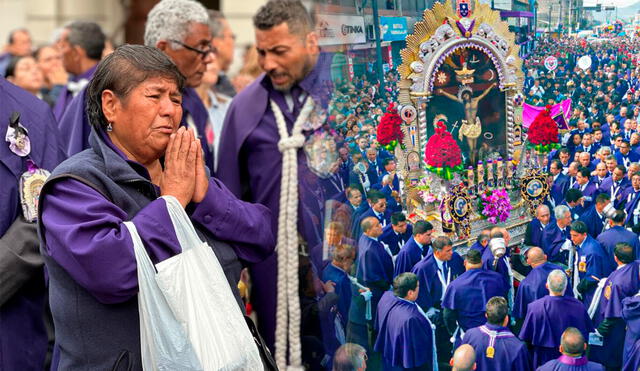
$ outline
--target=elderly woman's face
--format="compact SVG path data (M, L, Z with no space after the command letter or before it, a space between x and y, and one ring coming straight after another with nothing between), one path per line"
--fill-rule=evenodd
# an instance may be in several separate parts
M161 77L155 77L142 82L132 90L127 98L122 100L116 97L109 101L107 91L103 92L103 111L107 120L112 121L113 130L110 135L116 145L142 163L155 160L163 155L168 144L171 134L177 131L182 115L181 103L182 99L181 94L173 80Z
M44 80L42 72L39 68L34 58L32 57L22 57L17 63L15 68L14 75L8 78L12 83L33 94L37 94L44 84Z

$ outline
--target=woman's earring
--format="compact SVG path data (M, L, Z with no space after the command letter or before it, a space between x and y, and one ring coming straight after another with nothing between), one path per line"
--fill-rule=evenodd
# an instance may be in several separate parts
M113 129L112 123L110 122L109 122L106 129L108 131L106 132L111 132Z

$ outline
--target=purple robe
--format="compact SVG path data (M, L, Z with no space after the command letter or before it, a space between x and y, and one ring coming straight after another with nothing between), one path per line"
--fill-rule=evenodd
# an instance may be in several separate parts
M67 84L59 94L59 95L53 110L54 115L57 121L59 122L63 116L67 108L70 104L74 97L73 93L69 90ZM78 75L71 78L70 81L74 82L78 82L82 79L91 80L97 68L98 63L86 71ZM63 133L64 132L62 127L60 127L60 132ZM79 95L79 93L75 96Z
M372 311L375 312L379 300L384 292L390 288L393 280L393 262L391 257L380 242L369 237L363 234L360 239L358 245L358 255L356 263L356 277L360 283L366 287L370 288L373 295L372 302ZM376 318L374 313L373 318Z
M634 233L621 226L615 226L600 234L597 239L597 240L602 246L608 257L610 268L608 269L612 270L616 269L616 264L614 258L614 251L616 243L624 242L628 243L633 247L636 254L636 259L640 258L640 242L637 235Z
M609 264L607 254L599 243L587 234L587 238L583 242L578 250L578 271L580 281L586 280L596 284L601 279L608 276L612 271ZM593 285L591 289L585 292L581 293L582 297L582 301L587 308L589 307L594 295L597 285Z
M476 355L476 371L505 371L510 370L527 371L532 369L526 345L519 340L508 328L491 324L486 324L468 330L463 337L462 344L469 344L474 348ZM490 345L491 337L487 332L495 332L495 338L493 342L494 353L492 358L487 356L487 349Z
M510 288L512 284L512 278L509 274L509 269L506 261L510 259L510 250L508 247L506 254L501 258L497 262L494 267L494 262L495 258L488 244L488 246L484 250L482 256L482 268L487 270L491 270L501 274L507 287Z
M542 247L542 239L543 233L545 226L542 226L541 222L535 217L527 226L525 234L525 245L531 246ZM551 222L553 223L553 219Z
M564 269L552 263L546 262L545 263L536 267L521 281L515 296L514 305L512 312L512 316L516 319L525 319L527 312L527 306L534 301L548 295L548 290L545 285L549 274L554 270L558 269L564 271ZM573 291L569 288L565 291L565 296L573 297Z
M493 297L498 296L506 298L509 288L505 286L502 277L499 273L482 269L472 269L467 271L451 282L446 291L442 305L443 308L448 308L457 312L457 322L462 330L467 331L468 329L482 325L486 323L485 310L486 303Z
M551 223L543 230L542 244L542 248L548 257L549 261L556 262L562 260L562 255L560 249L566 240L570 238L569 227L565 227L565 231L564 232L558 227L557 223Z
M617 182L614 182L613 178L610 176L603 180L598 189L598 193L607 193L611 197L613 204L615 208L619 208L623 205L626 200L624 198L625 191L629 185L629 180L625 177L621 180Z
M415 241L414 237L411 237L408 242L404 244L400 251L397 255L395 263L394 277L406 272L410 272L417 263L427 254L429 246L421 246Z
M341 317L341 321L344 328L346 328L351 300L351 282L346 272L332 264L328 264L325 268L322 274L322 281L324 282L331 281L335 283L335 293L338 297L338 311Z
M623 304L622 315L627 325L627 332L625 338L623 358L623 370L637 371L640 367L640 295L633 295L635 296L623 299L622 304Z
M441 297L443 297L443 286L439 277L439 271L435 256L430 254L415 265L411 272L418 276L420 284L419 296L416 302L420 305L422 309L426 311L432 307L441 308ZM461 262L462 260L455 251L451 260L447 262L448 268L448 272L441 277L446 281L449 276L451 284L458 276L464 273L464 267Z
M577 358L563 355L558 358L549 361L543 365L537 368L537 371L604 371L604 367L597 363L588 361L588 357L584 356Z
M280 138L269 102L272 98L282 111L290 130L296 117L288 108L283 94L273 88L269 78L265 75L261 75L234 98L228 110L221 135L217 176L235 195L251 202L257 202L267 206L272 212L271 228L276 235L279 210L279 201L282 164L282 157L277 145ZM253 282L252 299L258 318L259 328L267 344L273 349L275 337L276 291L277 281L277 261L276 254L272 254L266 261L250 266ZM322 204L322 191L315 175L308 170L304 152L301 148L298 152L298 173L300 178L298 216L298 229L308 246L317 246L321 239ZM312 96L316 102L326 108L328 101L326 90L330 83L329 69L331 56L324 58L322 54L313 70L298 84L300 88ZM299 99L294 99L294 111L299 111L303 104Z
M392 228L392 224L389 224L383 228L382 234L379 238L380 241L387 245L393 254L397 255L402 247L412 238L413 229L411 225L407 223L407 228L404 234L400 234L396 233Z
M595 323L599 325L602 320L609 318L622 318L622 310L623 306L622 301L624 298L633 296L640 290L639 267L639 263L636 261L619 267L609 275L602 294L600 301L599 313L597 313ZM591 359L608 367L621 367L624 348L625 332L625 325L624 321L620 321L617 325L612 328L609 333L603 340L603 346L591 346L591 351L590 355Z
M593 325L585 307L580 301L574 298L561 296L552 296L548 295L529 304L519 338L533 346L532 357L533 366L538 367L550 360L560 356L559 349L562 333L569 327L575 327L581 332L585 339L588 339L588 334L593 331Z
M42 259L38 249L38 239L35 224L28 223L21 217L19 190L19 178L27 169L26 159L30 159L41 168L52 171L64 157L58 141L59 136L54 118L48 105L31 94L19 88L0 77L0 134L2 138L0 145L0 178L2 182L0 189L0 266L0 370L43 370L48 340L43 318L45 303L45 278ZM20 157L12 152L4 138L13 111L20 113L20 122L28 131L28 135L31 145L31 153L26 157ZM21 224L26 233L13 237L8 233L11 227L16 228Z
M381 353L386 370L401 370L417 368L431 369L433 362L433 353L434 341L431 325L416 303L395 296L392 291L387 291L380 302L376 324L378 335L374 347L376 351Z

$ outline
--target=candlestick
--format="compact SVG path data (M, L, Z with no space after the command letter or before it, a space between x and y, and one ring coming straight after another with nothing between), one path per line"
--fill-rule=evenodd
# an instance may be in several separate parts
M494 183L494 178L493 163L491 159L487 160L486 170L487 176L487 183L488 187L492 187Z
M478 191L482 191L484 180L484 170L483 163L482 161L478 161L477 168L477 177L478 187Z

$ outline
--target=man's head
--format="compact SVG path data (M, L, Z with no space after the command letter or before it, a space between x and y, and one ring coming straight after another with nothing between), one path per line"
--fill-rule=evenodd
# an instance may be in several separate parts
M549 296L563 296L565 292L567 285L567 277L565 272L559 269L557 269L548 274L546 286L549 292Z
M82 74L92 67L102 58L102 54L105 44L106 37L98 23L82 21L75 21L65 26L59 39L57 45L62 55L63 61L63 65L66 71L75 75Z
M563 168L562 164L560 160L555 159L553 160L552 160L549 169L550 167L550 173L554 176L559 174L562 172Z
M581 332L577 328L573 327L568 327L563 333L561 339L561 343L559 349L562 354L571 357L579 357L583 354L587 347L585 340Z
M640 190L640 172L635 172L631 177L631 182L633 189L637 191Z
M452 241L448 237L444 236L440 236L435 239L432 243L433 253L435 257L441 261L447 261L451 260L453 254L453 250Z
M368 148L366 152L366 156L368 160L369 161L373 163L374 162L376 162L377 156L377 152L375 148L371 147L372 148Z
M427 221L417 221L413 227L413 236L415 241L424 246L431 244L432 240L432 234L434 229L432 224Z
M367 366L366 364L367 358L366 350L360 345L353 343L345 343L338 348L334 356L333 367L332 371L362 371L366 370Z
M633 176L636 173L640 172L640 164L636 162L632 162L634 163L630 163L627 169L627 177L630 181Z
M256 40L256 48L258 52L258 62L269 77L274 88L281 91L288 91L291 87L305 78L316 64L319 52L318 39L317 35L314 31L314 23L310 15L299 0L271 0L261 7L253 18Z
M575 161L574 161L570 163L568 168L567 173L569 176L574 177L577 175L580 165L580 163Z
M477 238L477 244L478 242L481 246L485 247L487 246L489 242L491 237L490 234L491 230L490 228L486 228L481 231Z
M597 212L602 213L605 207L610 204L610 202L611 198L609 194L605 193L602 193L595 197L595 207Z
M587 133L583 136L582 141L582 145L585 147L589 147L593 142L593 138L591 134L589 133Z
M393 291L395 296L414 302L417 300L419 291L419 283L417 275L413 273L406 272L399 275L393 280Z
M466 270L477 269L481 268L482 266L482 257L481 252L475 249L469 249L465 257L464 264Z
M574 188L568 189L565 195L565 199L567 203L570 207L574 207L580 203L582 198L583 198L583 194L581 190Z
M584 185L588 183L590 178L590 172L588 168L583 167L581 168L580 168L576 175L576 180L580 186Z
M579 162L582 167L589 167L591 160L591 156L589 152L581 152L579 155Z
M556 219L557 223L560 228L564 228L570 224L571 222L571 213L568 207L564 205L559 205L554 208L554 215Z
M495 296L488 301L486 305L486 311L485 315L489 324L500 326L505 326L508 322L508 310L509 310L507 302L504 298L499 296Z
M360 205L362 201L362 193L358 189L354 187L350 187L347 192L348 196L348 201L355 207L361 206Z
M571 224L571 228L570 232L571 240L575 246L581 245L586 238L588 230L586 224L581 221L576 221Z
M471 345L467 344L462 344L456 349L452 358L450 361L450 365L452 366L452 371L472 371L476 369L476 365L475 358L476 360L475 349Z
M32 51L32 42L31 37L27 29L16 29L9 33L8 41L6 51L13 56L21 57L30 55Z
M596 167L596 174L599 178L603 179L607 177L608 171L606 166L605 163L601 162L599 162Z
M195 87L200 85L207 66L213 59L212 55L211 34L209 27L209 16L206 9L198 2L191 0L163 0L155 5L148 14L144 38L145 45L158 48L166 54L176 65L187 81L187 86Z
M387 204L386 200L386 196L382 193L373 189L372 191L368 192L368 200L370 203L372 209L377 213L385 213Z
M510 235L506 228L502 227L496 227L498 226L491 228L491 234L490 232L491 239L499 238L503 238L506 246L509 246L510 239Z
M559 158L562 164L567 164L569 160L570 156L570 154L567 148L561 148L559 151Z
M528 264L534 268L543 264L547 261L547 257L543 250L539 247L531 247L533 248L528 249L526 253L526 260Z
M379 221L376 217L368 217L361 221L361 228L364 234L370 237L374 238L378 238L382 233L382 227Z
M383 161L384 170L390 173L395 171L396 169L396 163L394 159L392 158L385 158Z
M612 175L612 179L617 182L622 180L624 177L626 173L626 168L623 166L625 165L616 165L613 170Z
M401 212L395 212L391 214L391 219L392 229L397 233L402 234L406 232L407 228L407 223L405 215Z
M212 44L216 51L216 55L221 71L227 72L233 61L235 44L235 37L228 22L220 11L212 10L208 10L210 21L209 19L209 24L212 37Z
M635 260L635 256L633 247L629 244L625 242L620 242L615 245L614 252L614 259L618 265L622 265L631 263Z
M550 211L548 206L543 204L540 204L536 209L536 217L540 222L542 225L546 225L549 223L550 219Z
M621 142L620 147L619 145L620 153L623 155L627 155L630 151L630 143L626 140L623 139Z

